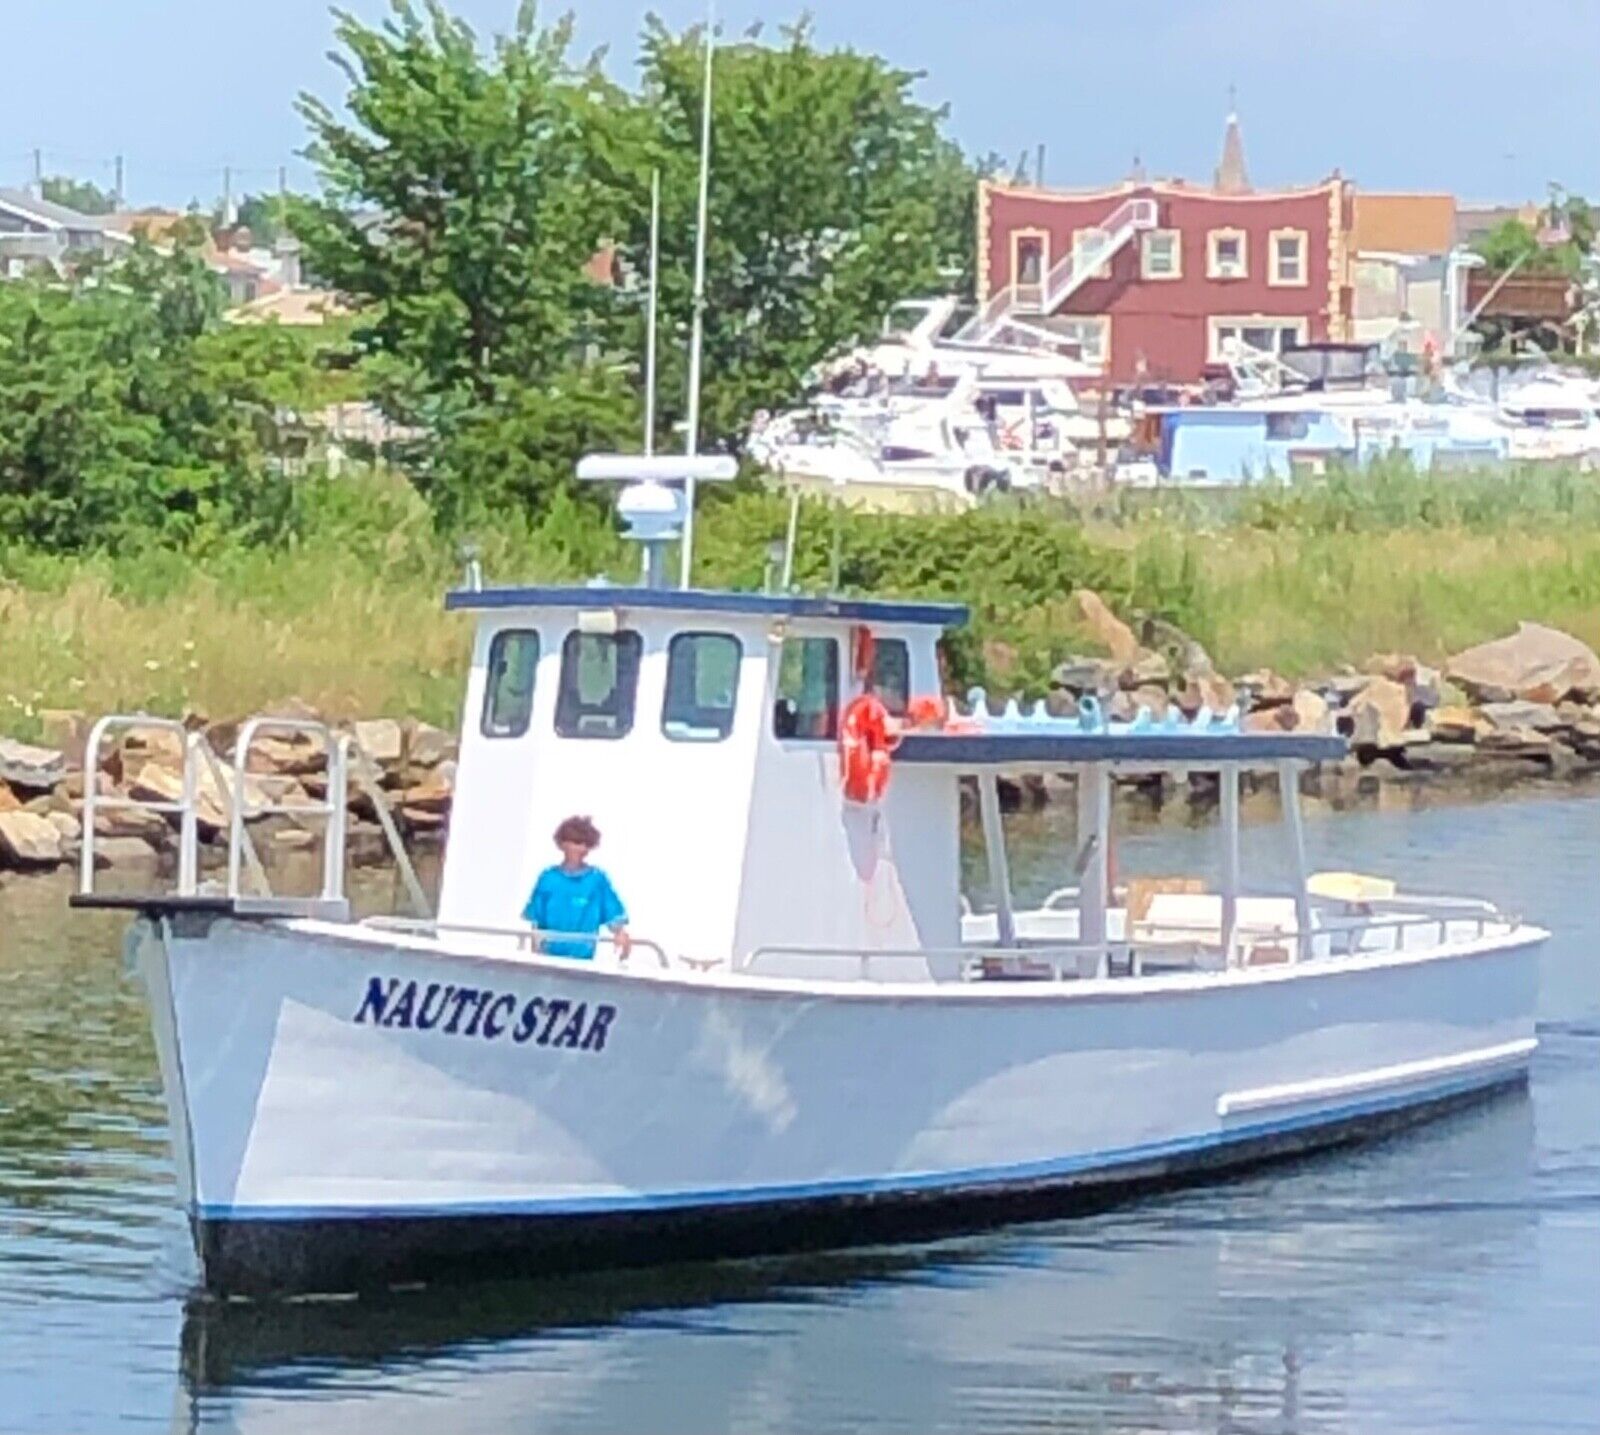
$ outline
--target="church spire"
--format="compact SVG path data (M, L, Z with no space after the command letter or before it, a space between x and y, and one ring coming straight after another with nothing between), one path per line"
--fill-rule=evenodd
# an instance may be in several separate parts
M1229 86L1229 112L1227 117L1221 159L1215 173L1214 186L1219 193L1242 194L1252 192L1246 167L1242 136L1237 112L1234 86Z

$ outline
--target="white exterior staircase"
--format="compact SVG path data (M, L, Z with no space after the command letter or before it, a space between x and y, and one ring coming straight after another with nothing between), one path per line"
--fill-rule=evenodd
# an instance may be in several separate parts
M956 340L972 343L991 343L1001 339L1006 328L1021 315L1050 315L1140 233L1157 227L1157 204L1154 198L1138 197L1126 200L1100 224L1104 237L1096 244L1073 248L1050 268L1042 283L1021 285L1015 281L995 291L955 335Z

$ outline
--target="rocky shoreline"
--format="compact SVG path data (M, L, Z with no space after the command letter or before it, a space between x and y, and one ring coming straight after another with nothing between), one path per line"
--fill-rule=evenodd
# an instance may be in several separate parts
M1233 716L1244 730L1343 734L1351 743L1348 757L1310 772L1307 788L1328 796L1376 785L1425 782L1486 791L1511 787L1532 779L1573 779L1600 772L1600 658L1582 642L1559 631L1524 622L1512 635L1457 653L1439 670L1405 654L1377 654L1365 666L1298 683L1266 670L1225 678L1199 644L1168 624L1146 620L1137 629L1117 618L1097 595L1083 590L1073 596L1080 623L1104 654L1072 657L1056 669L1048 702L1053 712L1069 714L1090 694L1114 720L1130 720L1143 708L1159 719L1173 706L1191 718L1203 710ZM81 856L85 782L84 749L91 720L79 712L40 713L44 739L27 743L0 736L0 873L45 873L78 862ZM408 847L437 845L447 828L456 771L456 738L442 730L411 719L377 718L347 725L376 769L374 775ZM98 791L107 798L173 801L182 793L182 742L174 731L130 730L103 755ZM325 756L320 739L266 733L257 739L244 780L251 803L312 807L326 796ZM170 816L126 806L97 811L96 864L154 876L176 862L177 823ZM320 846L322 817L290 811L250 819L251 835L264 861ZM198 788L202 867L219 867L226 858L230 770L219 762L221 783L208 771ZM387 845L370 796L352 788L346 850L355 865L387 861ZM1047 805L1072 787L1069 777L1002 783L1002 801L1013 810ZM240 721L215 722L190 714L184 726L204 733L214 752L231 753ZM1175 777L1126 780L1157 804L1193 785ZM287 718L317 715L292 699L271 710Z
M1143 710L1160 720L1174 707L1191 720L1203 711L1231 715L1245 731L1338 734L1349 739L1350 754L1340 762L1319 764L1308 780L1323 790L1377 782L1456 781L1482 788L1509 786L1531 778L1572 778L1600 772L1600 658L1578 638L1540 625L1521 622L1513 634L1456 653L1440 669L1401 653L1376 654L1363 666L1296 683L1266 668L1230 678L1219 673L1202 646L1170 624L1146 619L1136 628L1118 618L1096 594L1082 589L1072 596L1079 622L1105 654L1071 657L1055 669L1048 705L1053 713L1071 715L1085 696L1092 696L1112 720L1130 721ZM1048 779L1013 785L1003 794L1012 805L1035 806L1049 802L1057 784ZM1139 779L1139 785L1161 788L1156 779Z
M44 873L81 860L86 779L82 763L91 720L75 712L42 713L47 742L27 744L0 736L0 872ZM399 832L410 848L441 841L453 796L457 740L442 730L417 721L380 718L347 724L368 758ZM263 862L319 846L325 819L310 810L326 798L326 755L322 741L309 735L267 732L256 738L243 784L249 802L290 809L249 819L250 833ZM102 798L170 802L182 797L183 743L176 732L162 729L132 729L103 751L97 790ZM177 819L148 809L114 806L96 811L96 866L152 876L176 861ZM226 862L230 789L238 779L229 765L219 760L216 773L204 771L198 784L196 808L202 870ZM387 861L388 846L371 797L352 782L347 821L347 856L355 866ZM214 722L190 714L184 726L204 734L214 753L231 752L240 721ZM274 716L315 718L308 706L293 700L272 708Z

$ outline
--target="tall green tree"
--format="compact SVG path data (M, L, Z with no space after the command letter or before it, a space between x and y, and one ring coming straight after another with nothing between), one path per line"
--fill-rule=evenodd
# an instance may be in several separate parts
M893 302L969 287L975 176L942 129L944 112L916 101L916 75L868 54L818 48L808 21L783 29L775 45L753 36L718 49L714 58L712 155L707 279L703 441L733 442L756 409L793 402L806 370L842 345L875 335ZM661 302L664 321L663 416L669 423L684 411L683 350L690 324L705 35L699 28L675 35L653 17L643 33L640 101L646 131L627 214L625 253L632 271L646 273L648 233L647 174L652 165L663 172Z
M395 0L388 21L373 28L344 13L338 19L339 61L351 83L342 115L309 95L301 100L323 189L318 200L291 202L290 219L311 270L364 305L357 336L372 356L376 390L389 412L437 432L440 450L418 479L447 516L502 499L538 503L553 455L539 453L528 387L578 396L619 438L633 398L616 376L593 364L609 326L613 294L587 271L603 239L616 231L627 190L616 181L617 144L628 102L595 63L571 60L571 19L541 28L530 0L521 5L513 30L483 48L470 28L434 1ZM488 447L513 460L525 442L524 460L489 473L463 471L499 419L510 427L504 441Z
M51 176L43 179L40 191L45 199L87 215L95 216L111 213L115 206L114 195L100 188L92 182L65 176Z
M266 247L272 246L284 231L284 213L286 206L284 198L277 194L248 194L241 199L237 208L237 223L249 230L254 244Z
M160 254L139 240L129 253L108 264L84 266L67 284L31 277L0 285L0 536L55 550L111 548L152 540L186 544L209 532L270 536L288 520L289 502L281 465L279 410L300 403L315 379L309 362L292 334L223 323L224 292L193 247Z
M360 328L379 400L398 418L430 427L438 439L417 479L446 520L502 501L538 506L578 455L570 445L636 442L651 170L663 173L661 421L664 435L684 415L705 36L646 24L637 90L620 89L593 60L572 59L570 19L542 28L525 2L510 33L486 45L436 0L393 0L389 19L377 27L339 16L340 63L351 83L341 111L303 97L322 194L289 207L309 268L364 305ZM895 300L970 284L974 176L942 129L943 113L915 100L915 76L868 55L818 49L805 22L767 44L752 36L717 53L702 438L707 445L736 441L755 409L791 401L810 367L841 345L873 334ZM615 266L596 265L616 240Z

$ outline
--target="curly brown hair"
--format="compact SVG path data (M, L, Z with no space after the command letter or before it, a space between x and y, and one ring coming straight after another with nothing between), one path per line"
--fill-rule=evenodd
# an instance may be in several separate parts
M588 816L575 815L567 818L560 823L555 831L553 840L559 845L568 842L580 843L591 849L597 847L600 842L600 832Z

